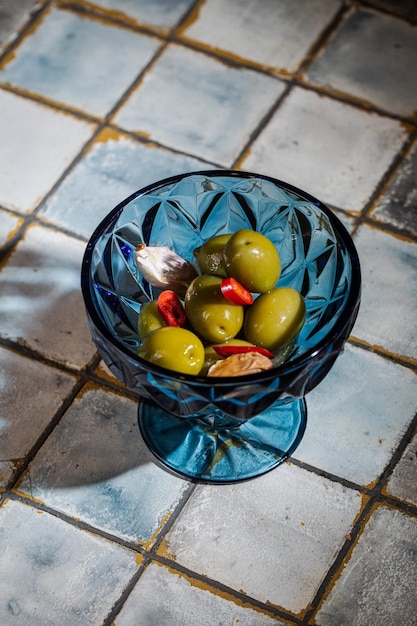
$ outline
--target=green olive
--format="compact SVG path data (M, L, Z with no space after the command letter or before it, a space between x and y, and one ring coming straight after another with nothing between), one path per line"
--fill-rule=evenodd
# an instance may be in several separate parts
M243 307L232 303L224 297L221 291L221 285L222 277L207 274L196 277L189 286L186 293L184 302L187 318L195 332L206 340L214 343L228 340L237 335L242 327L244 314Z
M199 374L204 362L204 347L200 339L192 332L183 328L171 326L167 326L155 330L146 336L138 350L138 355L156 365L184 374Z
M142 305L139 313L138 322L138 334L140 339L143 340L148 334L157 329L166 326L166 324L158 310L158 304L156 300L152 300Z
M271 241L260 233L246 229L241 229L232 235L225 247L224 252L225 265L228 275L233 277L251 292L264 293L274 288L280 276L281 270L280 258L277 250Z
M202 274L214 274L224 276L228 276L224 264L223 251L226 244L232 235L230 234L224 234L215 236L208 240L201 246L194 250L194 255L197 261Z
M244 324L244 335L247 340L274 352L292 340L299 332L304 323L306 310L303 298L299 292L289 287L281 287L260 295L246 312Z

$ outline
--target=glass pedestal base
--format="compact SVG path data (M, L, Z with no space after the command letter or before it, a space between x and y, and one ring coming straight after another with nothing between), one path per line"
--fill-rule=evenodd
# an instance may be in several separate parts
M251 479L267 472L278 466L292 454L299 444L305 431L307 412L305 399L299 399L283 404L274 405L267 410L232 429L213 429L197 419L177 417L149 401L141 401L139 405L138 420L140 431L147 446L162 464L176 474L196 482L219 483L231 483Z

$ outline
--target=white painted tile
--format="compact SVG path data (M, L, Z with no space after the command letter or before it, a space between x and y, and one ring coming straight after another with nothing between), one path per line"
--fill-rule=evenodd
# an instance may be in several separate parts
M350 13L345 21L307 72L307 78L316 84L323 85L354 96L396 114L412 117L416 114L417 98L417 82L415 78L415 65L417 57L417 27L401 19L383 13L365 9L359 9Z
M257 125L284 89L284 84L277 80L250 70L236 69L192 50L171 44L117 114L114 121L123 128L143 134L160 143L225 166L231 165Z
M137 421L137 402L103 390L89 389L77 398L34 459L18 488L22 491L75 518L80 519L100 529L131 541L148 543L154 540L154 535L178 502L188 483L160 469L146 448L140 436Z
M313 3L308 0L294 0L290 3L285 0L221 0L207 0L201 5L197 18L183 33L185 37L197 40L214 48L232 53L243 59L248 59L269 68L291 72L295 72L310 47L341 6L335 0L319 0Z
M0 301L0 335L26 345L47 357L77 368L82 367L96 354L88 326L80 286L81 262L85 244L68 236L43 227L33 226L27 232L1 270L2 294Z
M415 623L417 611L417 598L416 594L417 582L417 520L401 512L382 507L374 512L339 579L316 617L316 623L320 626L340 626L344 625L367 626L374 624L381 626L410 626Z
M4 485L11 476L13 469L27 454L50 421L75 383L75 378L53 368L26 358L10 350L0 349L0 430L1 434L0 443L0 486Z
M88 238L102 219L120 202L141 188L164 178L188 171L207 169L207 163L151 145L146 145L124 136L116 135L108 137L104 136L94 143L91 149L65 179L60 187L48 200L40 212L48 221L61 226L77 234Z
M372 228L361 226L354 239L361 263L363 283L362 301L357 321L352 333L356 337L400 355L417 358L416 314L417 308L417 244L408 242Z
M213 594L209 589L202 588L202 584L193 584L192 580L180 575L156 563L152 563L147 569L132 592L115 621L115 626L152 626L165 624L171 626L212 626L216 624L226 624L242 626L285 626L284 623L249 607L240 605Z
M362 349L353 347L348 344L325 380L306 397L308 410L307 428L303 440L294 454L296 458L359 484L366 485L375 481L385 468L417 410L417 378L413 372Z
M82 146L91 135L94 129L94 125L78 120L69 115L57 112L34 102L0 90L0 134L3 147L7 145L7 150L0 150L0 203L4 206L26 214L35 208L80 150Z
M399 122L360 110L300 88L295 88L251 147L247 156L240 164L240 168L267 174L288 182L310 193L326 203L349 210L360 211L369 199L379 181L404 141L406 132Z
M173 27L189 8L193 3L194 0L140 0L140 3L136 0L94 0L93 4L103 8L119 12L125 16L146 24L162 28L169 28Z
M0 72L0 82L8 83L44 96L56 102L61 102L102 118L116 103L150 60L160 44L158 39L139 34L128 29L106 24L101 21L67 11L54 9L46 15L38 27L24 39L12 58L8 61Z
M387 483L386 490L388 494L405 501L417 507L417 483L416 479L417 461L417 438L416 434L405 450L399 462L394 468L393 472Z
M73 626L95 626L102 622L137 569L135 554L117 545L80 530L47 513L43 513L18 502L9 501L0 510L0 576L2 583L0 610L0 621L4 626L19 623L35 626L66 624Z
M196 491L167 537L163 552L183 565L264 602L268 602L296 613L300 612L312 599L323 577L341 546L361 503L359 494L297 467L284 464L272 472L250 482L232 486L202 487Z

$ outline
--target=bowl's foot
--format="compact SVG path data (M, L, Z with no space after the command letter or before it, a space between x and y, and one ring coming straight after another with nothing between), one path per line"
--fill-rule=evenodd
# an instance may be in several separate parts
M140 430L146 444L163 465L175 473L197 482L228 483L250 479L270 471L288 458L294 451L300 442L305 431L307 410L304 398L283 404L275 405L245 422L238 428L231 430L214 430L193 419L179 418L148 401L140 401L138 414Z

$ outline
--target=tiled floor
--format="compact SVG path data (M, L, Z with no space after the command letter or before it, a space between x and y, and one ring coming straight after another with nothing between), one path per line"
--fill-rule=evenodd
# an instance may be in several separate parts
M411 626L417 622L417 10L413 0L344 0L39 0L0 1L0 625L212 626L222 624L246 626ZM309 414L305 437L289 462L256 480L228 486L193 485L160 469L142 442L137 428L136 403L99 361L87 327L80 290L80 264L87 239L105 214L132 192L156 180L182 171L231 167L273 175L316 195L334 209L350 230L359 251L363 273L363 304L349 344L326 379L307 398Z

